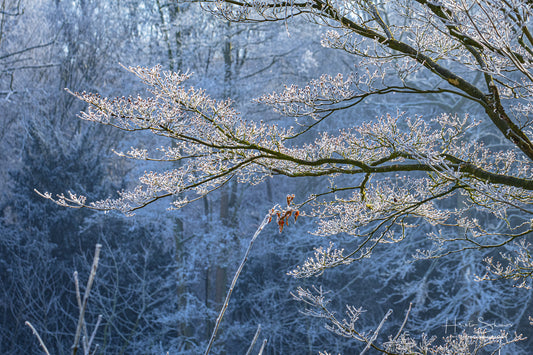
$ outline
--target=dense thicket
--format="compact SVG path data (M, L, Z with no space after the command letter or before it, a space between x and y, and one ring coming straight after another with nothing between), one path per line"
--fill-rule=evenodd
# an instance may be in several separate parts
M529 134L528 78L530 53L506 52L480 40L465 27L469 37L443 19L464 14L447 3L397 1L392 5L359 1L353 7L313 0L309 5L235 1L206 5L212 14L191 3L133 0L114 2L95 0L65 1L5 1L0 9L0 117L1 159L0 222L0 353L33 353L40 346L23 322L31 321L53 354L70 353L78 314L72 274L77 269L83 283L89 273L94 244L103 244L101 259L85 320L93 327L99 314L104 317L96 338L99 353L203 353L233 275L251 235L266 213L292 193L303 215L280 234L277 225L268 226L256 243L235 290L212 353L245 353L259 324L267 345L263 354L350 353L363 350L388 311L394 311L380 329L379 345L397 333L409 308L405 330L419 343L423 333L458 341L471 341L476 326L487 330L487 338L505 330L510 341L515 331L530 337L531 290L514 287L514 280L475 281L486 272L482 259L527 250L508 241L531 237L528 139L517 140L521 132ZM71 192L99 202L98 209L127 211L149 203L133 217L58 207L33 191ZM342 320L347 304L364 308L355 327L370 334L364 343L344 331L354 324L335 324L326 312L334 309ZM494 124L491 108L498 95L494 82L517 115L507 131ZM140 182L156 193L115 202L115 192L133 188ZM184 194L193 189L182 181L193 182L196 201L171 213L159 197L168 194L173 205L182 207ZM331 303L317 313L322 319L301 316L305 306L322 305L313 290L322 290ZM517 59L524 71L494 73L504 55ZM80 98L94 107L83 117L138 132L123 132L75 118L85 107ZM530 339L506 347L509 353L529 353L533 344ZM411 342L406 333L387 346L407 346ZM487 84L487 97L477 95L471 86ZM486 67L476 61L479 47L487 52ZM186 81L165 70L195 73ZM412 164L412 170L387 168L394 163ZM521 17L529 14L531 5L519 2ZM515 20L525 26L520 41L529 40L526 20ZM145 100L147 82L157 100ZM65 88L75 92L90 91L101 95L69 94ZM452 40L430 41L449 32ZM409 51L411 47L428 56L421 59ZM99 97L116 96L118 101L102 102ZM142 159L141 163L117 157L114 151L129 158ZM335 253L342 248L353 252L347 257ZM493 269L492 277L513 275ZM307 259L316 246L318 259ZM169 119L168 107L180 109ZM471 2L482 6L499 1ZM233 102L217 107L228 96ZM334 327L325 330L324 318Z

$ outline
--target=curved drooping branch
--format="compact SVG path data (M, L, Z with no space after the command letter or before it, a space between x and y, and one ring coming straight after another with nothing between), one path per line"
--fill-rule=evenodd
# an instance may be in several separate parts
M323 252L320 262L311 262L300 273L304 276L369 256L380 243L397 243L407 237L408 230L418 223L440 226L442 230L457 229L466 231L460 238L454 234L430 236L438 243L453 241L457 248L426 252L422 257L435 257L460 250L499 247L529 233L533 227L523 223L508 227L507 231L483 229L475 218L464 218L463 213L473 207L504 222L508 212L519 211L525 216L533 214L533 183L529 158L521 159L515 150L494 152L472 140L470 131L478 124L467 117L441 115L429 123L420 117L389 116L333 133L322 133L313 141L299 146L293 138L303 133L293 128L246 120L232 108L231 101L215 101L202 90L184 87L188 75L161 71L157 68L129 68L147 84L152 95L148 97L106 99L94 94L74 93L77 97L89 104L89 108L81 114L82 118L131 132L146 131L171 139L172 145L152 150L135 148L119 155L127 158L172 163L175 168L158 172L148 172L139 178L139 185L132 190L119 192L120 198L87 203L84 197L73 194L54 196L48 193L42 195L62 205L131 213L163 198L172 198L172 208L179 208L212 192L234 179L244 183L257 183L276 174L292 177L311 177L326 176L350 185L344 188L331 187L328 191L311 195L299 207L307 207L307 216L315 216L321 221L317 233L322 235L345 234L353 236L357 242L348 254ZM458 193L462 195L464 207L444 208L443 200L452 201ZM342 90L333 90L334 94L342 96ZM306 96L295 93L303 102ZM373 176L380 177L374 182L370 181Z
M475 183L502 185L515 190L508 195L516 197L533 190L533 180L514 174L514 171L526 169L526 163L514 158L516 164L506 166L508 158L498 155L494 155L484 148L465 142L463 138L472 124L463 119L446 115L440 116L434 129L420 118L387 117L374 124L365 124L334 135L324 133L313 143L300 146L288 144L295 133L292 127L284 128L264 123L248 122L237 114L229 102L216 102L201 90L187 89L181 85L189 76L170 73L161 73L159 69L132 68L131 70L149 84L153 98L123 98L109 99L86 93L74 94L89 104L89 108L81 117L132 132L145 130L174 139L174 146L165 150L159 149L159 156L150 156L147 150L133 150L121 155L136 159L186 162L182 167L161 174L149 173L141 178L142 188L123 193L119 204L131 200L133 204L127 203L123 211L132 211L165 197L195 192L202 196L224 184L234 176L243 181L260 181L274 173L294 177L324 176L337 174L350 175L386 174L401 172L415 172L436 173L444 183L455 183L466 186ZM119 202L107 203L86 206L99 209L113 209ZM84 205L73 196L67 198L61 196L61 201Z

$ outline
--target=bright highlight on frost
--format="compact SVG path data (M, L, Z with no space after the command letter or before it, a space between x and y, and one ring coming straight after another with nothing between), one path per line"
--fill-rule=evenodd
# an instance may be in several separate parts
M84 197L71 193L67 196L59 195L56 200L59 204L103 210L114 210L130 213L160 199L173 196L172 208L179 208L208 194L235 178L242 183L256 184L273 175L296 177L330 176L344 184L343 176L352 176L358 183L345 188L334 183L319 195L311 195L300 207L309 206L301 211L320 220L315 234L326 236L342 233L355 237L359 245L347 254L331 248L322 253L323 262L305 262L303 276L319 273L328 268L370 256L374 247L381 243L394 243L402 241L410 230L425 222L441 228L439 233L427 232L428 237L434 241L434 248L420 251L418 257L433 257L470 248L493 247L507 243L533 230L529 222L505 227L510 209L532 214L533 182L523 177L532 175L530 162L513 150L493 152L482 144L468 138L479 123L466 116L443 114L428 122L420 116L387 115L376 120L333 133L321 133L313 142L299 145L294 143L292 138L307 133L298 127L283 128L274 124L249 122L233 109L231 101L218 101L209 97L203 90L184 86L190 75L162 71L160 67L148 68L128 68L148 86L150 97L102 98L97 94L75 93L77 97L89 104L89 108L81 114L82 118L129 131L148 131L172 139L172 146L150 149L133 149L118 155L132 159L181 163L179 168L158 172L150 171L139 177L139 185L131 190L119 192L119 198L86 203ZM287 115L300 116L303 109L296 109L300 104L310 108L315 103L349 101L358 94L353 85L338 78L324 76L310 84L317 89L289 87L281 94L272 94L259 99ZM494 228L483 227L466 213L474 207L480 213L493 216L500 221ZM460 195L462 205L452 207L444 201L454 201ZM457 230L467 231L458 235ZM317 111L306 113L313 116Z
M504 266L488 257L487 274L478 279L511 279L524 288L530 283L533 267L528 244L519 241L533 234L533 145L531 138L533 84L533 36L529 30L532 4L522 1L355 1L227 1L208 2L209 9L226 20L241 22L288 21L300 15L311 21L330 27L322 39L322 45L358 58L353 74L323 75L303 86L287 85L281 91L257 97L256 101L295 121L291 127L249 120L234 109L231 100L214 100L204 90L186 86L191 74L167 72L158 68L131 67L127 69L147 85L149 96L105 98L89 93L73 93L89 105L80 118L129 131L148 131L173 141L170 146L151 149L132 148L119 156L133 159L177 163L175 169L145 172L134 189L120 192L118 198L86 203L84 196L42 194L62 205L130 213L163 198L172 197L171 208L180 208L227 184L232 178L241 183L257 184L277 174L294 178L329 177L330 185L286 203L291 207L276 214L280 233L293 216L316 219L316 236L350 238L350 247L317 247L313 256L289 273L297 278L319 275L325 270L370 257L380 245L401 243L408 238L424 239L414 258L437 258L472 249L483 250L507 247L514 251L500 255L510 265ZM341 111L352 108L370 98L391 94L440 95L477 106L481 113L477 120L459 112L459 104L431 117L383 112L378 119L369 118L337 130L322 130L322 125ZM294 297L319 310L312 314L330 320L332 332L364 342L370 349L376 336L355 331L354 325L362 310L348 306L346 319L340 320L327 309L323 291L300 289ZM402 332L382 346L397 352L465 350L470 346L482 348L493 341L482 334L449 338L443 347L433 346L433 339L424 338L419 344ZM486 139L489 124L499 139ZM508 343L520 340L518 335Z

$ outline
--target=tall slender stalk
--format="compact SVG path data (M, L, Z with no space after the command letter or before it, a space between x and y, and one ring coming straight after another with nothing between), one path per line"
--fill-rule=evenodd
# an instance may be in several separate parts
M242 261L241 262L234 276L230 287L223 305L221 310L218 316L208 345L204 354L204 355L208 355L216 338L217 332L220 325L223 317L227 309L233 290L247 260L252 247L254 242L262 230L269 222L271 217L270 213L268 213L263 220L251 239Z

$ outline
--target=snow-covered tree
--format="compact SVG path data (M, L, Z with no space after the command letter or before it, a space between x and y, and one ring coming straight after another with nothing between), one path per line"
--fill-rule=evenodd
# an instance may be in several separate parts
M111 76L120 56L132 55L138 48L130 46L119 47L129 24L122 21L124 7L99 1L56 2L52 1L4 1L0 6L0 126L1 130L0 211L0 353L32 353L35 349L35 339L30 337L31 331L23 322L30 321L40 332L50 351L57 354L68 352L72 344L73 320L77 317L72 277L73 270L84 272L91 266L84 261L96 242L103 243L103 258L93 304L87 315L102 312L105 317L97 339L101 349L110 353L126 352L137 342L139 333L148 334L156 322L146 322L163 297L161 291L171 305L174 295L171 282L163 282L160 267L171 268L175 266L164 238L149 239L169 226L163 221L153 220L140 226L131 220L116 216L94 219L94 214L61 209L44 202L32 189L80 183L87 194L99 198L107 195L106 191L118 189L124 184L126 167L112 166L117 176L106 174L109 169L110 142L116 142L119 136L96 133L104 127L84 125L70 118L83 106L80 102L64 91L65 87L89 87L110 92L113 86ZM121 27L114 21L120 19Z
M326 28L321 43L335 53L352 58L352 71L336 75L324 74L303 86L291 85L276 93L261 95L255 100L294 120L292 124L252 119L236 111L231 100L215 100L202 89L186 86L191 74L139 67L127 68L147 85L150 96L109 98L86 92L73 94L90 105L81 118L132 132L149 131L171 144L151 149L136 146L119 156L156 162L173 168L143 173L136 188L119 192L120 197L87 203L85 197L72 193L56 196L42 194L62 205L131 213L166 197L177 210L235 181L256 185L276 175L321 182L271 214L281 231L295 221L297 215L318 221L314 233L332 242L328 246L317 247L313 255L289 272L298 279L319 275L332 268L348 268L356 262L365 263L369 258L406 251L429 266L422 281L415 281L402 292L388 290L391 296L413 295L415 314L425 306L445 307L432 292L444 284L430 278L439 273L456 273L471 283L477 279L500 283L492 290L480 286L475 297L458 307L477 309L469 317L493 316L497 321L513 319L515 330L527 323L527 302L531 302L530 293L520 291L521 303L509 305L513 297L494 305L496 297L513 295L512 283L502 283L505 278L526 289L531 283L533 267L528 240L533 234L532 125L533 37L530 32L533 5L524 1L482 0L446 1L404 0L386 1L224 1L207 3L213 13L229 21L245 23L284 21L288 26L299 17ZM449 337L443 344L424 337L416 339L401 331L387 339L376 339L390 313L386 312L375 332L361 332L356 321L363 316L361 309L349 306L346 321L328 309L328 301L322 289L299 288L294 296L310 306L310 314L328 319L331 331L362 343L362 350L371 348L387 353L472 352L493 342L496 347L521 338L480 332ZM351 119L368 108L357 111L364 104L390 105L376 118ZM406 274L406 260L396 257L387 264L397 266L396 271L384 270L393 282ZM422 328L440 327L442 319L427 313ZM434 117L423 117L417 113L428 111L426 105L433 105ZM464 258L458 269L446 262L459 256ZM476 286L467 286L462 294L463 302ZM406 113L400 111L407 100L411 103ZM483 301L486 291L493 296Z

